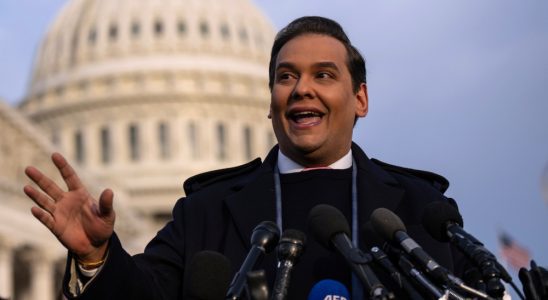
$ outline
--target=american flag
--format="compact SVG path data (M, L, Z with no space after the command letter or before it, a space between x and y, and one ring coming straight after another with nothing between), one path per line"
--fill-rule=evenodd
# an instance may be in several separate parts
M518 244L515 240L506 233L504 232L499 234L499 239L501 254L502 258L507 262L509 266L516 270L518 270L523 267L526 268L528 267L530 259L530 255L528 250L522 246Z

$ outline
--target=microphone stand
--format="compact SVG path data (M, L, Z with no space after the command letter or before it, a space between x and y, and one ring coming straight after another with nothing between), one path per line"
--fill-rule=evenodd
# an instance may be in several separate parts
M368 265L372 260L371 255L364 253L358 248L348 247L352 249L347 254L342 256L346 259L356 275L365 286L370 290L369 294L371 300L385 300L394 299L394 294L388 291L380 282ZM333 238L340 240L339 243L333 243L336 249L341 244L351 245L351 242L346 235L340 234L342 235L337 235ZM344 253L346 249L340 248L338 252Z
M496 260L490 252L484 248L482 243L478 241L474 238L468 235L464 236L464 233L460 236L454 233L450 230L448 230L448 235L451 240L478 266L485 280L487 293L491 296L498 298L503 296L505 289L503 285L500 281L501 277L507 282L512 282L511 277L503 273L499 269ZM456 228L458 227L454 226L452 227Z
M399 288L403 289L412 300L422 300L423 298L407 279L406 277L401 275L395 268L390 261L387 255L383 250L376 246L375 246L370 249L371 256L376 260L376 262L380 265L387 271Z

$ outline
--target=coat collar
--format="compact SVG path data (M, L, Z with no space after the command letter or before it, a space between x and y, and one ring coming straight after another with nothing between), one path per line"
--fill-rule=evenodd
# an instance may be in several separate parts
M392 176L380 167L372 162L358 145L354 143L352 145L352 151L358 167L358 197L359 201L358 205L359 215L359 222L360 226L364 226L369 221L371 213L378 208L383 207L393 211L397 208L404 195L404 191L400 186L398 181Z
M227 197L225 201L234 223L244 244L248 247L250 246L250 239L253 229L262 221L275 221L276 217L275 198L273 171L277 161L278 146L275 146L269 153L254 177L239 191ZM373 163L369 159L360 147L353 143L352 152L358 167L358 206L360 219L358 224L366 224L373 210L379 207L384 207L394 211L403 197L404 192L393 177L381 168Z
M275 222L276 216L274 183L273 178L273 171L277 161L278 150L278 146L274 146L271 150L258 170L254 178L249 181L241 190L227 197L225 202L231 215L236 228L244 244L249 248L251 235L254 228L262 221L271 221Z

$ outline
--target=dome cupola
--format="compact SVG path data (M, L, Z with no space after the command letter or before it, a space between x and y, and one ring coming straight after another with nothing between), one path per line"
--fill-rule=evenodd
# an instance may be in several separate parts
M182 195L182 183L188 176L207 170L235 165L265 154L275 141L267 115L269 107L268 62L274 31L272 25L250 0L70 0L64 7L47 32L37 52L33 72L25 98L19 108L42 129L59 150L87 171L126 191L134 206L149 215L169 212L175 200Z

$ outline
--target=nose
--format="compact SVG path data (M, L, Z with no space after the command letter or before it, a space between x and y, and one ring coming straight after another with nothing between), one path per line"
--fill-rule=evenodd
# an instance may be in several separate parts
M302 76L297 80L292 93L292 98L294 99L298 99L313 98L314 94L312 84L310 80L307 76Z

